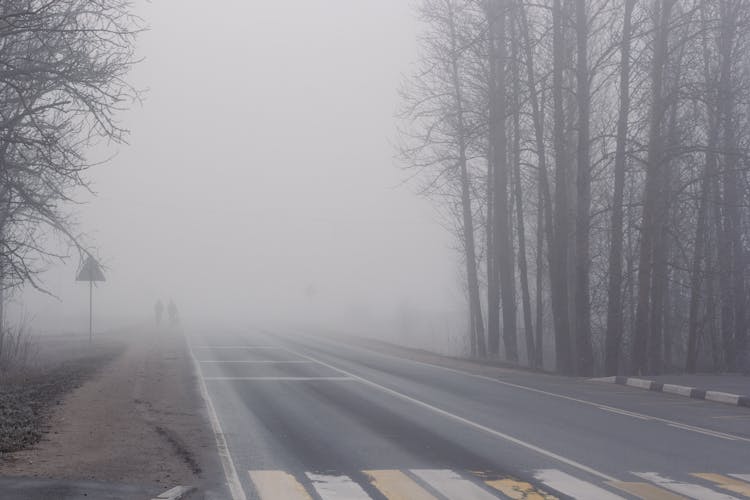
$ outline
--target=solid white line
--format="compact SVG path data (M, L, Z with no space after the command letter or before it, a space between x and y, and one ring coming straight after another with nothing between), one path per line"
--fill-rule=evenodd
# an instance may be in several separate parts
M605 407L622 411L626 410L605 405L591 401L555 393L535 388L501 380L491 377L474 373L421 361L413 360L384 353L370 349L360 347L335 341L328 338L326 341L332 344L336 344L353 350L357 350L404 362L411 364L421 365L454 373L463 375L467 377L484 380L498 384L514 388L574 402L600 408ZM635 418L657 421L663 423L681 425L692 428L690 430L699 429L709 432L716 432L725 436L731 436L733 439L746 442L750 442L750 438L731 434L722 433L708 429L692 426L668 419L634 412L628 412Z
M225 380L232 381L230 380L253 381L316 381L314 380L329 381L354 380L352 377L340 377L336 376L330 377L316 377L270 376L242 377L232 377L230 376L226 377L218 376L216 377L204 377L204 380L211 381Z
M728 474L731 476L737 479L744 480L742 481L750 482L750 474Z
M669 426L698 433L733 441L737 440L734 436L714 431L711 431L704 429L682 424L676 424L670 423Z
M640 473L634 472L634 474L661 487L696 500L739 500L735 497L720 493L698 484L677 482L653 472L646 472Z
M643 420L651 420L648 417L637 414L631 412L610 407L606 406L599 406L598 408L602 410L631 417L636 418Z
M497 500L496 496L491 494L472 482L463 478L455 472L451 470L412 469L411 472L438 492L445 497L450 499L483 500Z
M514 437L452 413L397 391L389 388L317 359L290 349L286 349L287 351L304 358L309 359L322 365L384 392L410 402L438 414L459 422L468 426L513 443L551 458L608 481L616 481L614 478L580 463L562 456L550 451Z
M226 345L214 345L216 346L208 345L201 345L199 346L193 346L193 348L198 349L230 349L234 350L243 349L279 349L282 348L278 346L266 345L236 345L232 346Z
M233 500L248 500L243 489L237 472L217 414L211 398L205 383L200 365L195 357L189 342L186 341L191 356L193 360L197 375L200 391L206 405L209 418L216 441L217 449L228 486Z
M200 363L213 364L311 364L312 362L308 360L199 360Z
M535 478L550 488L561 492L577 500L625 500L624 498L608 491L595 485L555 469L548 469L544 470L539 470L534 473Z
M347 476L343 475L338 476L318 474L307 472L306 474L312 482L313 486L320 497L324 500L370 500L370 496L356 483Z

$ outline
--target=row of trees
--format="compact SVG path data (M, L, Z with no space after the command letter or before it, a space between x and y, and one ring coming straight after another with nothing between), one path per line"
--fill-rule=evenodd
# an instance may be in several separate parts
M538 0L422 0L420 12L424 24L418 68L404 83L400 152L407 166L419 172L420 192L432 198L455 231L464 257L471 353L579 375L657 372L678 369L741 370L748 361L748 232L750 201L747 155L750 137L750 3L740 0Z
M61 247L54 239L60 237L82 253L86 253L65 206L83 189L88 189L85 173L92 163L86 160L86 152L98 142L123 142L126 131L116 122L116 113L129 105L139 94L124 79L135 60L133 52L134 39L140 28L140 21L132 15L128 0L3 0L0 8L0 290L14 289L24 284L40 287L35 276L51 258L65 258L50 249Z

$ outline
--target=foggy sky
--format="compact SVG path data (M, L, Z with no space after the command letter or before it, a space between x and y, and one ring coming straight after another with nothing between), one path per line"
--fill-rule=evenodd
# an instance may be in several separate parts
M417 23L411 2L400 0L224 0L155 0L138 2L136 11L151 28L139 38L138 54L146 59L130 74L135 86L149 88L144 103L120 116L131 132L130 145L118 147L114 160L89 172L97 196L74 211L108 268L107 282L96 291L97 325L101 328L150 315L155 299L173 297L186 317L253 319L263 317L324 318L345 310L374 315L389 315L402 304L431 311L455 307L461 296L453 238L439 223L434 209L401 183L406 177L393 160L398 85L416 58ZM36 317L37 328L73 324L87 314L87 286L73 283L77 257L67 266L53 266L41 279L60 301L27 291L22 301L28 314ZM91 159L105 156L107 151L95 151Z

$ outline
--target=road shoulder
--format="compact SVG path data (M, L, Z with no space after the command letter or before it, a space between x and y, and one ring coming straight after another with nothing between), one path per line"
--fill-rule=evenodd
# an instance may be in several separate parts
M81 386L66 396L52 413L48 422L49 431L34 448L4 456L0 468L1 475L81 481L94 481L146 485L157 494L177 485L194 485L205 491L219 490L221 473L212 432L194 374L192 361L181 333L141 329L128 332L123 340L127 346L123 353Z

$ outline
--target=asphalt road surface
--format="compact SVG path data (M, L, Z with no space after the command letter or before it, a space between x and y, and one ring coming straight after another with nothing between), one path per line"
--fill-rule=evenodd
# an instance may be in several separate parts
M234 500L307 499L421 499L570 498L600 500L627 498L724 500L750 497L750 410L613 385L506 370L491 376L413 361L333 338L252 331L244 332L191 336L190 343L219 442L220 451Z

